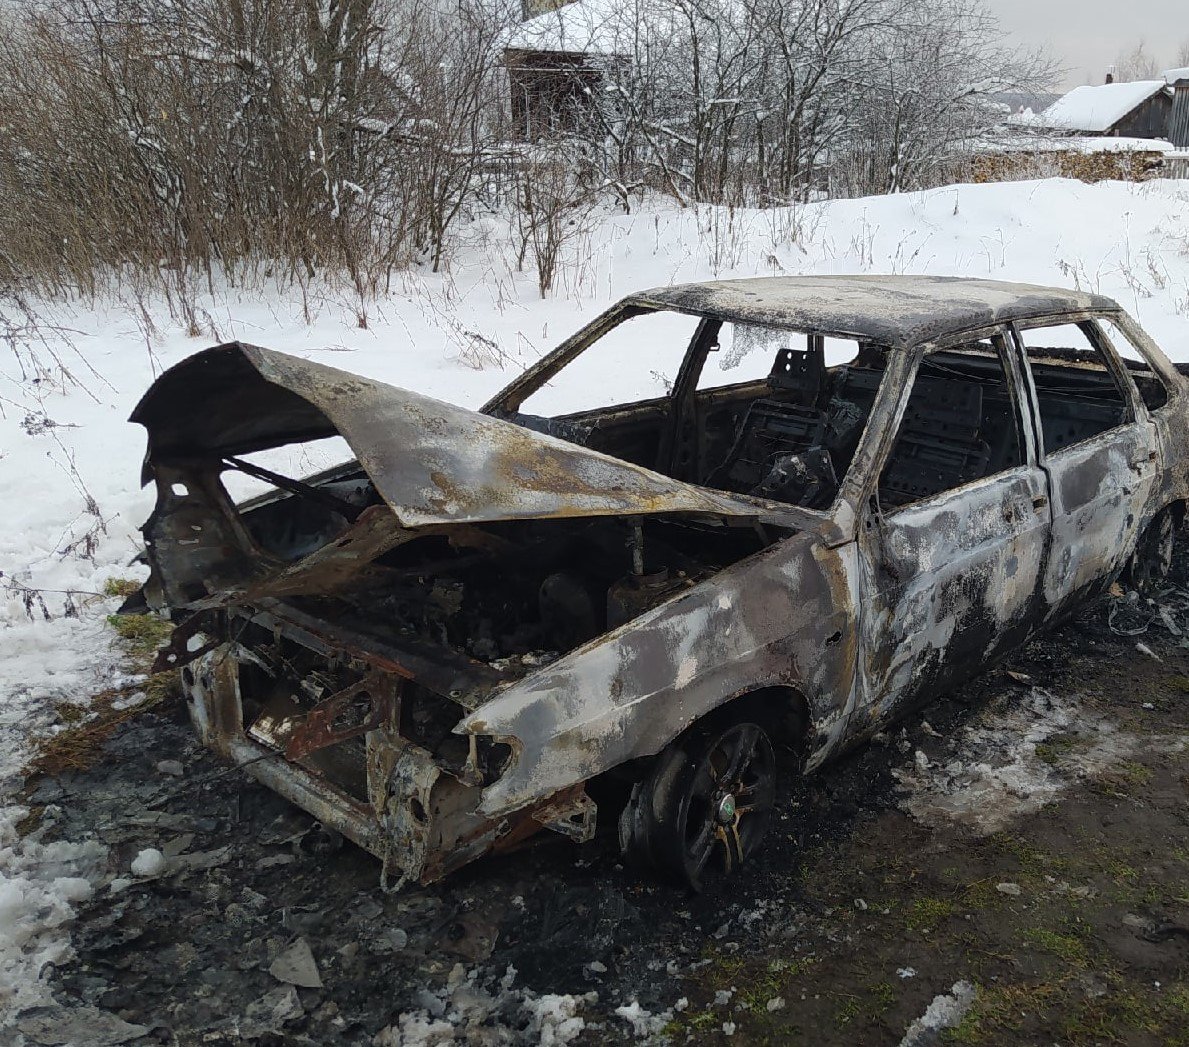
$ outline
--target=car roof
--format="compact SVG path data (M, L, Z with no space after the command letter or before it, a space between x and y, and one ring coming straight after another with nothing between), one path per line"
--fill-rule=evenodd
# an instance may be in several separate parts
M725 320L788 327L813 333L854 337L901 350L1002 322L1082 311L1118 310L1116 302L1104 296L1073 290L1002 281L934 276L846 276L765 277L685 284L647 290L628 297L627 303L717 317Z

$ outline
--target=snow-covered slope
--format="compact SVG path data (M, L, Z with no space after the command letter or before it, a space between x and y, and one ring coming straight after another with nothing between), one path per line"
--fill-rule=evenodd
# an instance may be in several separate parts
M68 331L56 349L78 382L65 382L55 370L31 382L10 353L0 348L0 688L0 789L13 784L29 735L52 724L54 703L80 700L119 681L105 616L116 602L99 595L107 578L137 574L127 566L153 499L137 485L144 433L125 419L154 375L186 355L222 340L238 338L332 364L474 407L567 334L626 292L691 279L788 273L930 273L1001 278L1087 288L1113 296L1133 312L1173 358L1189 360L1189 182L1163 181L1140 186L1052 181L951 187L915 194L820 204L793 211L682 210L659 201L629 216L605 216L579 239L581 257L568 262L556 298L539 300L533 273L516 274L505 227L493 220L474 227L474 244L455 261L451 275L411 275L381 305L369 307L365 329L348 295L327 293L305 303L298 291L264 294L225 289L195 302L204 334L192 338L160 302L113 299L98 305L46 307L46 315ZM56 866L40 880L11 837L11 811L0 832L0 921L16 925L63 871ZM36 968L16 962L26 936L0 934L0 971L16 981ZM340 458L338 448L326 448L277 462L282 471L310 472ZM56 893L55 926L67 919L73 883ZM86 877L90 854L72 865L72 875Z

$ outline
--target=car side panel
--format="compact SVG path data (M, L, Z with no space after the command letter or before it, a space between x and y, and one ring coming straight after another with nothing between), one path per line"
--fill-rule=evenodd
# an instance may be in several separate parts
M681 595L508 687L461 723L459 730L511 740L516 753L509 769L484 792L483 813L515 810L537 797L580 782L634 758L655 754L689 725L729 699L766 687L791 687L805 697L811 724L809 763L816 763L841 742L852 703L856 656L857 560L853 543L831 549L809 534L799 534L723 571Z
M1049 619L1062 616L1084 599L1100 591L1121 568L1132 551L1147 517L1160 467L1156 428L1146 421L1126 424L1046 457L1053 511L1053 538L1044 578L1044 595Z
M990 660L1024 640L1037 625L1036 591L1049 532L1044 475L1034 466L1020 466L906 507L867 527L860 543L864 569L864 608L860 662L861 700L853 730L866 734L977 673Z

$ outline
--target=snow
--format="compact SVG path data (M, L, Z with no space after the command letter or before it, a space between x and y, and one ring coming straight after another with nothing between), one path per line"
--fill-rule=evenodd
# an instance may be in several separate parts
M140 851L131 863L130 870L134 876L149 878L158 876L165 869L165 858L161 851L155 848L149 848Z
M1174 85L1181 81L1189 80L1189 67L1181 67L1172 69L1165 70L1162 74L1167 84Z
M1162 79L1077 87L1050 106L1040 115L1039 123L1048 128L1082 132L1101 133L1107 131L1117 122L1158 92L1165 90L1167 83Z
M577 0L522 22L505 36L504 44L507 48L533 51L612 56L632 53L630 27L637 24L634 5L618 0Z
M631 1029L631 1035L637 1039L645 1039L658 1035L672 1018L672 1011L666 1011L654 1014L640 1005L637 1000L632 999L628 1004L617 1007L614 1011L615 1016L624 1020Z
M1046 153L1065 152L1075 152L1087 154L1125 152L1151 152L1164 154L1175 153L1178 148L1166 140L1092 135L1063 136L1043 135L1013 135L978 144L978 151L987 153L1004 152Z
M102 595L106 579L144 576L142 568L129 566L154 497L138 485L145 433L125 420L145 388L162 369L209 345L239 337L475 408L524 368L615 300L631 291L674 282L721 277L815 273L928 273L990 277L1087 288L1119 298L1174 359L1189 359L1189 183L1173 181L1086 184L1055 180L954 186L924 192L768 211L685 208L653 199L630 215L605 213L580 240L587 253L566 260L554 298L539 299L534 272L517 273L506 223L492 217L477 222L447 274L411 273L396 281L389 297L362 310L348 291L335 288L250 290L216 284L193 302L205 331L195 338L162 300L128 295L40 308L50 342L78 383L51 366L30 382L13 354L0 346L0 657L0 1011L47 1001L40 971L69 957L69 923L87 891L108 884L98 870L108 859L103 847L83 840L43 845L37 833L18 840L15 825L26 813L12 795L33 738L55 729L59 703L85 704L99 689L137 685L122 669L105 619L119 601ZM341 443L329 442L273 452L272 468L301 475L341 460ZM560 1043L582 1020L565 1002L526 996L525 1021L537 1021ZM616 386L639 377L608 370L594 376L611 398ZM443 1016L423 1012L416 1033L430 1043ZM237 477L232 494L241 498L253 485ZM659 1017L634 1010L637 1022Z
M1034 686L1022 700L1005 708L999 703L982 710L976 719L951 738L952 748L943 761L931 762L919 749L915 754L912 769L900 768L891 771L902 794L901 805L916 821L926 825L959 824L982 836L1004 830L1012 821L1046 807L1063 792L1144 750L1160 752L1182 752L1189 743L1189 735L1143 735L1122 731L1084 707L1079 696L1057 695ZM1041 751L1042 744L1057 734L1077 735L1079 747L1055 763Z

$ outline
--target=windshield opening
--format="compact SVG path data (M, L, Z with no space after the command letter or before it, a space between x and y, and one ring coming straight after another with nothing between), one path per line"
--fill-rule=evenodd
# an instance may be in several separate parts
M832 505L849 470L886 370L887 350L870 342L673 312L648 312L627 317L523 397L517 411L496 412L528 427L646 467L682 481L822 512Z

